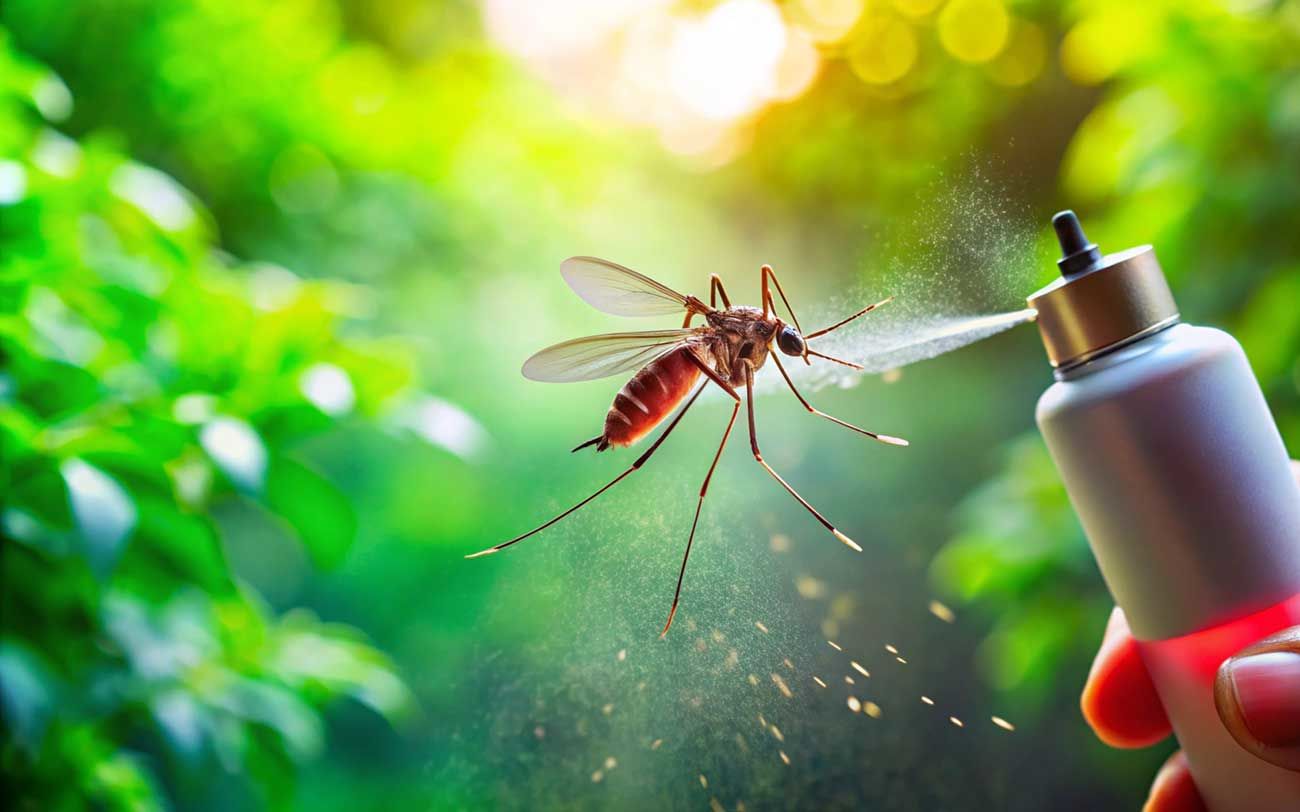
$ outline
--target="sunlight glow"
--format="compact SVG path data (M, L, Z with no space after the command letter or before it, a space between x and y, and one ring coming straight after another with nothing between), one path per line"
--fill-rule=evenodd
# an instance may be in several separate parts
M788 11L805 22L791 23L773 0L727 0L702 11L660 0L566 0L560 3L538 4L517 0L484 0L484 16L491 37L564 93L580 101L584 107L657 129L661 143L670 151L689 157L702 168L723 165L750 144L748 128L754 114L770 104L795 100L812 86L821 70L822 58L815 43L845 35L861 13L862 0L808 0L806 9Z
M725 120L748 114L763 104L772 90L774 73L786 45L786 29L779 10L767 0L729 0L695 21L682 21L673 40L669 57L672 89L688 109L708 119Z
M811 38L802 32L792 29L787 34L786 46L775 69L772 98L779 101L788 101L793 100L804 94L815 81L821 67L821 57Z
M954 61L987 66L987 80L1009 88L1025 85L1042 75L1049 46L1042 28L1011 16L1005 0L723 0L700 4L675 3L670 0L559 0L550 4L524 0L481 0L486 29L495 42L576 104L579 111L655 128L662 146L705 170L726 164L752 145L761 112L771 105L793 102L809 92L828 64L850 70L878 96L896 98L927 82L940 47Z
M531 0L485 0L483 4L485 23L491 36L510 51L527 59L573 56L583 49L591 47L603 38L625 26L638 15L666 5L666 0L553 0L544 3Z

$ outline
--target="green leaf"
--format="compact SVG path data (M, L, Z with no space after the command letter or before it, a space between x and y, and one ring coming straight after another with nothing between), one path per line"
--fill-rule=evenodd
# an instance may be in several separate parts
M152 496L138 496L137 502L139 509L139 523L131 545L119 566L119 576L141 580L140 589L150 592L157 592L160 599L165 598L178 582L194 584L211 594L224 594L234 589L219 538L210 520L205 516L184 512L168 500Z
M313 405L301 403L276 406L263 410L253 416L253 420L267 443L272 446L282 446L294 440L324 431L335 424L335 420Z
M23 461L12 473L13 488L4 496L9 506L18 508L38 519L42 523L58 530L71 530L73 525L67 489L56 462L46 457L32 457Z
M7 728L19 744L33 751L37 749L55 705L56 681L39 654L16 642L7 640L0 644L0 705L3 709Z
M235 418L220 416L210 421L201 429L199 437L201 445L217 466L235 486L245 491L260 492L265 484L267 450L263 441L256 431L244 421Z
M102 577L112 569L136 524L137 514L135 506L126 490L112 478L100 470L79 459L70 459L63 463L60 470L66 483L70 507L85 546L85 554L93 569Z
M286 457L278 457L272 463L267 482L266 495L267 506L293 528L318 566L331 567L340 562L350 545L356 529L355 515L344 494L333 484L305 466Z

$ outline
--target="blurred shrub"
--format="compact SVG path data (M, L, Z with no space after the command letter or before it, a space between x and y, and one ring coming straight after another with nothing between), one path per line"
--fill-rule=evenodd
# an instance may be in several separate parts
M69 114L71 97L57 77L10 49L0 29L0 462L3 627L0 633L0 692L5 728L0 764L10 797L41 800L39 809L147 809L165 807L167 796L242 798L251 791L262 805L281 806L290 796L293 765L321 751L323 708L346 696L393 720L409 708L408 693L387 659L355 632L296 611L278 617L230 571L213 510L239 499L293 531L319 566L332 566L346 553L356 523L348 499L294 450L304 439L347 421L373 426L410 383L409 361L355 327L367 308L366 290L338 283L306 282L281 267L241 265L214 248L209 217L188 192L159 171L133 162L108 138L70 140L48 124Z
M942 589L963 602L980 604L993 617L992 630L979 651L980 670L999 690L1014 691L1018 700L1030 704L1052 697L1055 677L1068 662L1077 666L1092 653L1080 642L1107 612L1098 597L1097 572L1079 525L1042 440L1034 434L1018 440L1007 451L1002 472L967 499L958 514L959 533L935 558L931 571Z

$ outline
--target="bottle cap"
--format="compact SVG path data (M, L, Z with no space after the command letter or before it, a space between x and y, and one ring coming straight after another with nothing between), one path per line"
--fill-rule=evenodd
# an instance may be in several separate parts
M1037 312L1037 322L1051 365L1063 371L1177 323L1179 316L1177 306L1151 246L1140 246L1118 253L1103 256L1097 246L1088 240L1074 212L1067 210L1053 216L1053 223L1062 251L1062 258L1058 262L1062 277L1028 297L1028 305Z

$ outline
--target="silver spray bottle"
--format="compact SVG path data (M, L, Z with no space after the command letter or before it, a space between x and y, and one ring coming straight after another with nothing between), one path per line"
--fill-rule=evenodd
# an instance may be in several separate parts
M1222 331L1180 323L1176 304L1150 245L1105 256L1088 241L1072 211L1052 219L1062 248L1061 278L1029 297L1056 379L1037 404L1037 420L1113 597L1125 612L1201 793L1212 812L1276 812L1300 809L1300 775L1263 762L1237 745L1221 723L1214 708L1213 681L1219 665L1244 645L1300 622L1300 493L1277 428L1239 343Z

